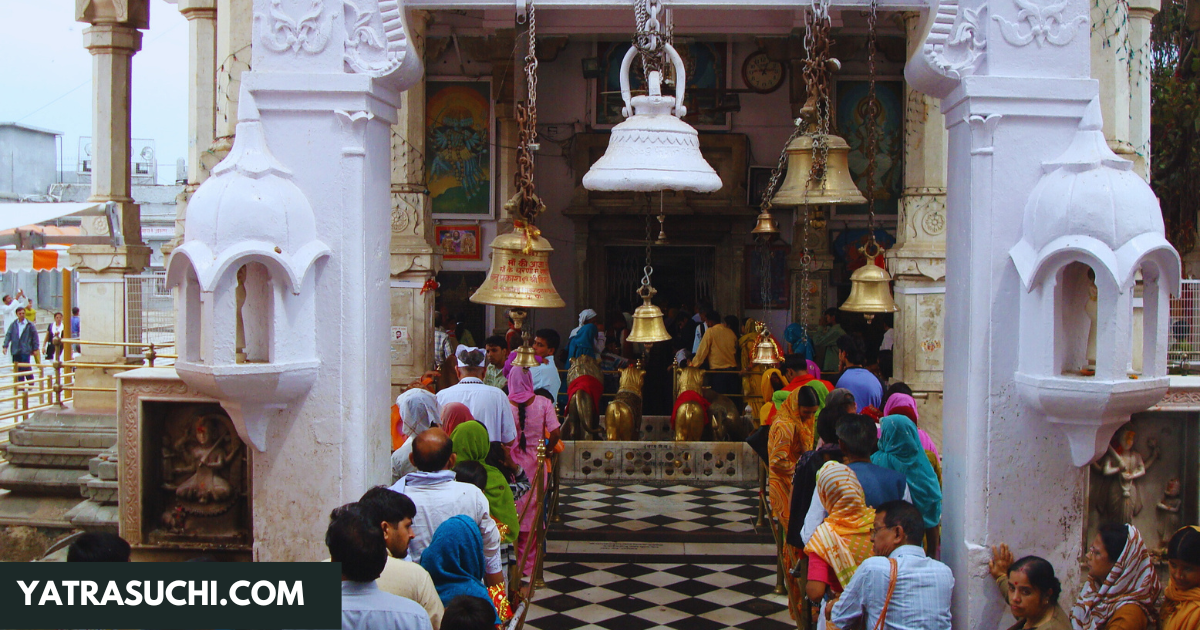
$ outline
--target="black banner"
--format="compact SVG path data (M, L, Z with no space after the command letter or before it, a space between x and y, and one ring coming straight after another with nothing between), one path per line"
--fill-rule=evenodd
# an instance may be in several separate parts
M331 629L341 628L340 563L181 563L0 563L0 629L162 628L179 630L224 629L282 630L286 628Z

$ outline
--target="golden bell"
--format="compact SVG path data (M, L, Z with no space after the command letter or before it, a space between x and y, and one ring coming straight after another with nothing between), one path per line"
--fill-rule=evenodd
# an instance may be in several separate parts
M776 345L769 335L763 334L759 338L752 361L753 364L762 365L772 365L780 363L783 360Z
M470 298L471 302L514 307L559 308L566 305L556 290L550 277L549 257L553 249L548 240L533 232L536 228L529 227L498 236L491 242L491 267L483 283ZM530 248L526 254L527 243Z
M854 271L851 277L851 292L846 301L839 308L844 311L864 313L869 323L876 313L889 313L898 311L889 286L891 278L888 272L874 263L874 257L869 257L867 264Z
M633 315L633 321L630 334L627 338L628 342L648 344L670 340L671 336L666 329L661 310L650 302L656 291L648 285L644 285L638 292L644 301L643 305L637 307Z
M751 234L758 235L777 235L779 230L773 217L769 211L764 211L758 215L755 227L752 229Z
M805 205L845 205L866 204L867 200L858 189L851 176L848 163L849 145L841 137L830 134L825 136L828 146L825 177L820 183L810 182L813 157L813 137L806 135L797 136L785 149L788 156L788 166L786 176L772 200L773 205L788 206Z
M533 348L525 343L517 349L516 356L513 360L512 365L527 368L532 368L538 365Z

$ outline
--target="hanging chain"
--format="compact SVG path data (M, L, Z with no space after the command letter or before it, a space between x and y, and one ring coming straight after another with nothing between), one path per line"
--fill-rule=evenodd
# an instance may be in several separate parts
M805 15L806 29L803 41L805 56L803 74L807 94L799 122L806 123L806 132L812 140L812 163L805 191L805 202L812 188L819 185L825 179L828 154L828 135L830 131L831 104L830 75L830 38L831 20L829 14L830 0L811 0L810 9ZM806 202L797 208L797 212L804 212L801 238L799 315L806 337L809 312L811 274L814 261L809 243L811 228L811 208Z
M877 34L876 30L877 12L877 0L871 0L868 18L868 76L866 142L865 152L866 162L865 179L866 197L868 205L868 247L873 244L877 253L879 249L875 241L875 183L876 161L878 150L878 119L880 112L880 104L876 97L876 70ZM876 254L864 253L872 260Z
M536 14L533 0L526 0L528 47L528 51L524 59L527 93L526 101L517 103L515 113L519 129L519 144L517 148L517 168L514 177L514 184L519 196L516 212L518 219L526 223L532 222L546 207L536 196L534 182L534 154L539 148L537 141L537 73L538 63L536 55Z
M651 278L653 271L651 254L652 252L652 230L651 226L652 216L653 212L648 210L645 216L645 264L643 270L642 286L639 292L648 291L651 285ZM662 210L662 198L663 192L660 190L660 214Z
M658 71L665 76L667 61L665 45L671 42L673 29L671 23L669 9L664 8L660 0L634 0L636 32L633 42L643 66L644 76L648 77L651 71ZM658 18L659 12L663 12L665 28Z

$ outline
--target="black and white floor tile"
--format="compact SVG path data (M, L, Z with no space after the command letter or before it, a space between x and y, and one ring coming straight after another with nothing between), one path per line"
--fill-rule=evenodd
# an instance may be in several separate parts
M787 610L786 597L773 594L776 577L772 557L761 556L746 563L707 563L702 555L684 558L662 557L683 562L630 563L626 562L547 562L544 571L546 587L537 592L535 602L526 619L526 627L538 630L663 630L714 630L722 628L737 628L747 630L785 630L796 627Z
M551 538L570 539L586 539L669 540L686 533L716 537L725 542L761 542L764 535L769 542L769 531L766 527L755 528L759 500L757 488L726 486L703 488L680 485L664 487L652 487L643 485L615 486L600 484L587 484L563 489L559 504L560 522L555 524ZM633 534L637 536L601 536L605 534Z

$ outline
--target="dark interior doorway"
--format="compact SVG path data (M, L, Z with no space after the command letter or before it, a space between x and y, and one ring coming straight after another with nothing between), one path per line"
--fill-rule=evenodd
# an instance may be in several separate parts
M655 301L665 312L668 307L685 305L690 308L700 299L712 300L714 276L714 249L709 247L658 246L653 248L651 256L653 269L652 284L658 292ZM645 263L645 250L643 246L611 246L606 249L608 274L605 311L632 312L642 301L635 293L641 285Z
M475 347L482 347L486 337L485 314L485 305L471 302L469 298L485 280L485 272L467 272L443 271L438 274L436 279L439 285L435 306L436 310L450 316L451 321L444 322L448 330L453 330L454 323L461 322L466 330L470 331Z

